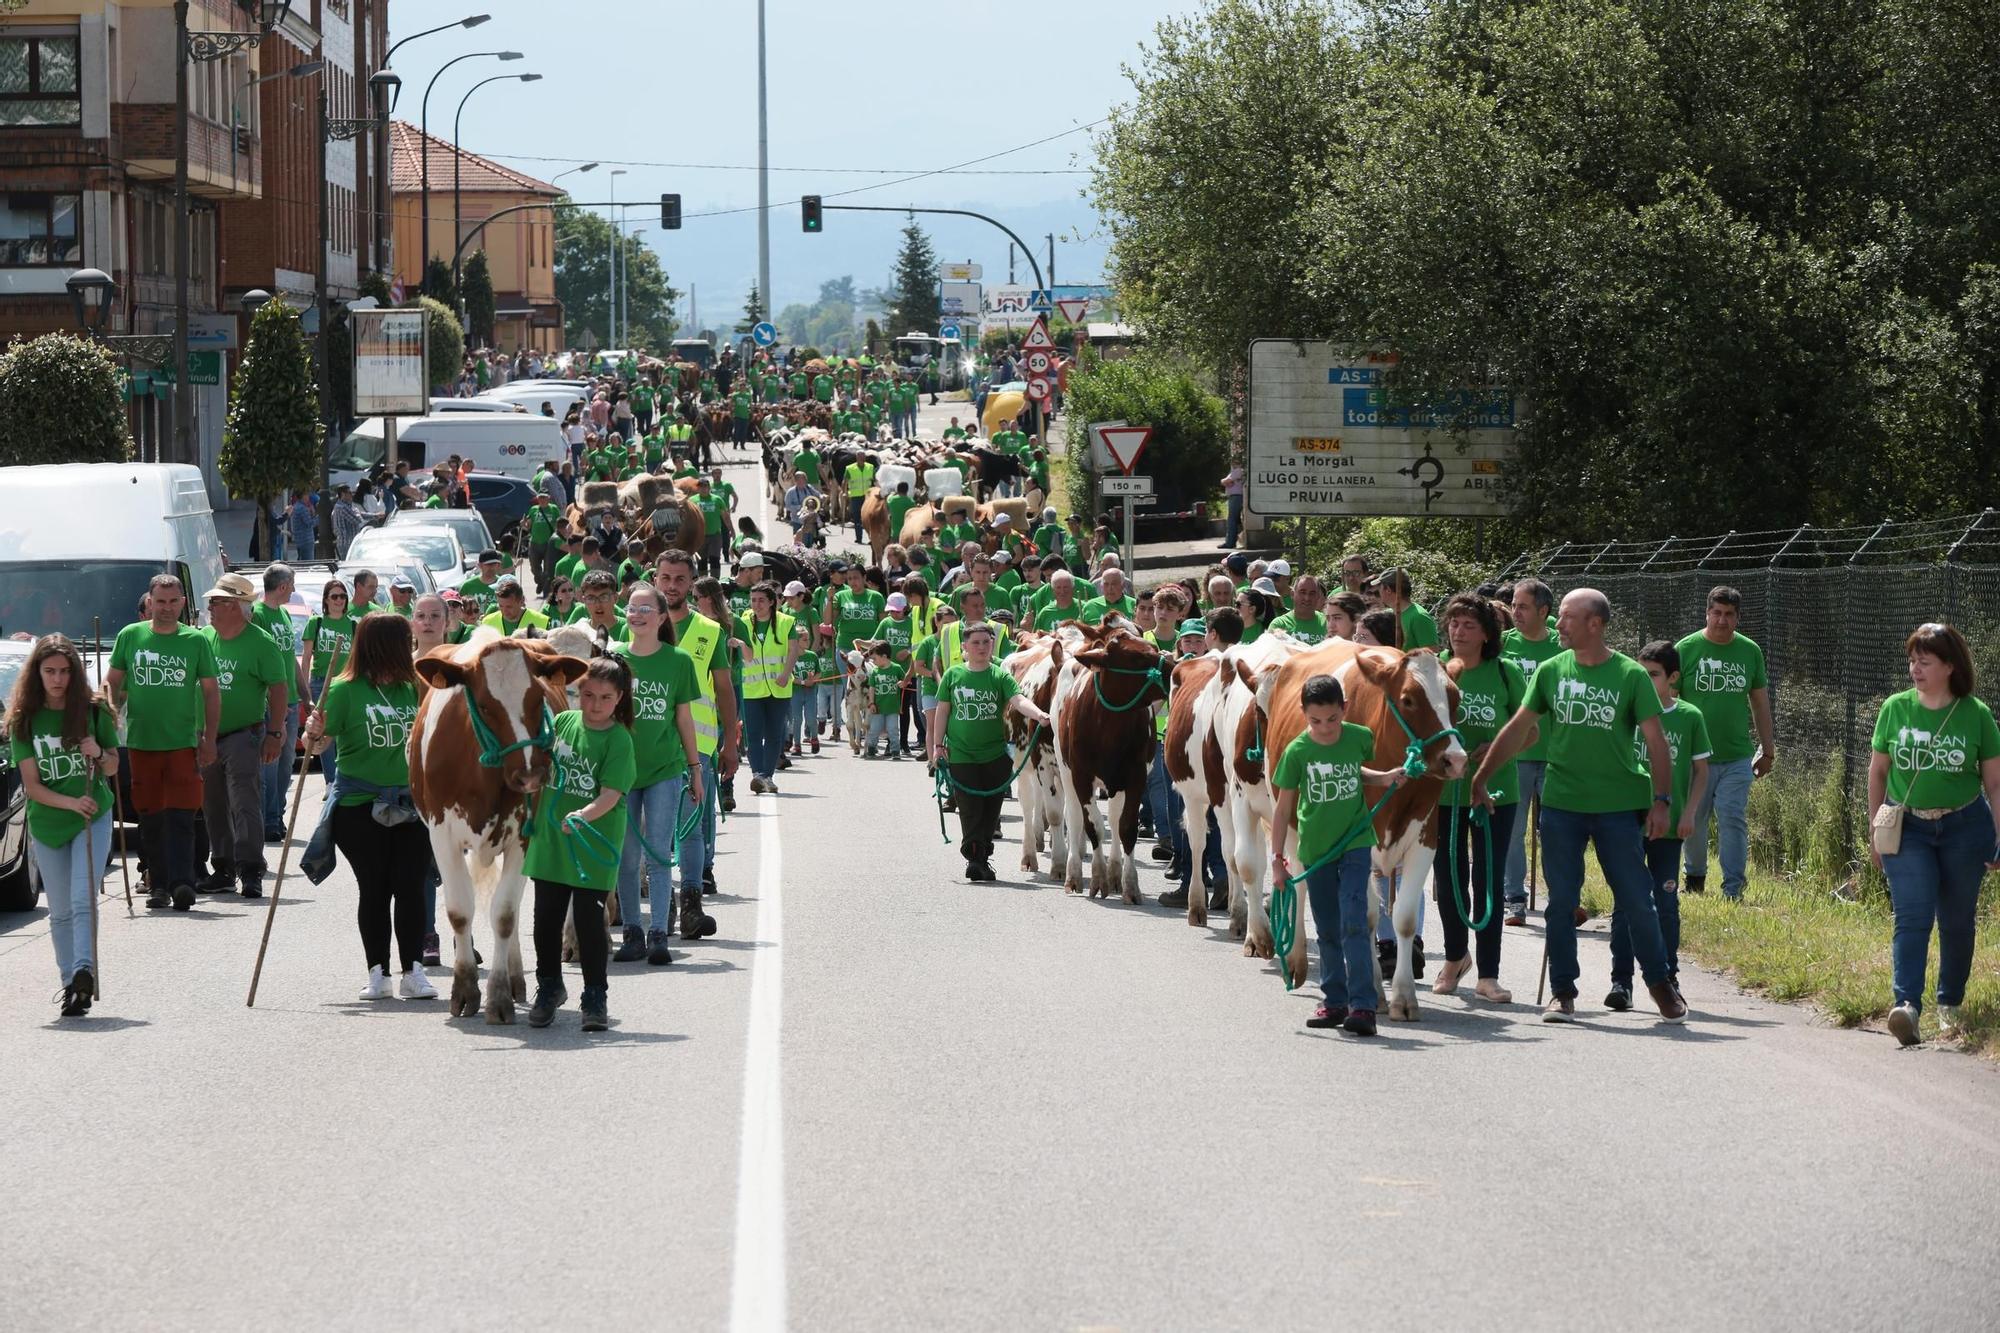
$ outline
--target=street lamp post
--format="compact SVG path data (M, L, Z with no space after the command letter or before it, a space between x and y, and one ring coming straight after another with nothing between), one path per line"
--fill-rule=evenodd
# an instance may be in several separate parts
M630 347L629 272L631 257L628 252L622 259L620 271L621 341L622 346ZM639 248L639 238L645 234L646 228L640 228L631 233L630 241L633 251Z
M420 154L421 165L420 218L420 267L419 290L428 293L427 275L430 256L429 239L429 172L428 99L439 77L452 66L465 60L476 58L493 57L506 61L522 59L524 55L517 51L485 51L464 54L444 63L433 75L427 85L421 107L420 124L421 135Z
M611 180L610 187L612 235L609 248L607 335L605 347L607 351L617 347L617 332L616 323L618 279L618 240L619 228L616 198L616 178L629 172L617 167L609 173Z
M493 76L474 84L461 99L454 116L453 143L454 156L453 207L455 256L458 240L462 232L461 209L462 153L459 146L462 115L465 104L478 89L494 82L516 80L526 83L541 80L543 76L538 73L525 73L518 75L505 75ZM455 257L452 277L454 293L458 295L462 320L466 309L459 283L460 274L458 261Z
M375 271L387 275L390 267L389 242L391 231L389 221L389 185L390 181L388 125L386 119L376 132L375 192L376 242ZM382 63L384 70L391 68L394 52L411 41L455 28L470 29L490 21L490 14L476 14L461 20L420 31L396 42L385 52Z

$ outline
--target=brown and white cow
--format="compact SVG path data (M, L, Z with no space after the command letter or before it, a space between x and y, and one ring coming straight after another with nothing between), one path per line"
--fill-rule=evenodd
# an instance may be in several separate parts
M1222 695L1209 689L1224 661L1221 653L1207 653L1176 662L1172 670L1164 760L1168 778L1182 802L1184 828L1191 853L1183 886L1188 892L1187 924L1205 926L1211 904L1194 882L1206 854L1209 811L1220 807L1226 799L1222 752L1213 727L1213 715ZM1232 933L1240 937L1243 927L1232 919Z
M1067 860L1067 842L1062 818L1061 771L1051 727L1038 727L1011 711L1006 714L1009 736L1018 753L1026 746L1027 759L1016 781L1016 796L1022 811L1022 869L1029 874L1039 873L1038 855L1046 832L1051 838L1051 873ZM1020 646L1000 663L1016 680L1018 689L1046 713L1052 713L1058 682L1068 645L1065 636L1079 644L1083 636L1072 629L1039 635L1029 630L1018 631Z
M1385 1011L1391 1019L1418 1020L1412 953L1419 906L1433 863L1437 838L1435 812L1444 781L1464 775L1468 757L1456 734L1444 735L1458 714L1459 690L1433 652L1425 648L1410 653L1334 640L1294 657L1266 677L1259 691L1268 763L1274 765L1286 746L1305 729L1300 692L1305 680L1323 672L1340 680L1346 700L1345 720L1368 726L1375 736L1374 769L1402 767L1413 732L1428 767L1426 776L1399 787L1374 816L1377 845L1371 859L1374 885L1394 884L1393 923L1397 939L1397 964ZM1305 893L1296 895L1294 944L1284 963L1295 986L1306 980ZM1382 905L1371 885L1368 930L1373 939ZM1295 832L1286 855L1299 866ZM1254 921L1261 905L1252 903Z
M495 953L486 988L484 1015L488 1023L512 1023L515 1003L527 997L520 941L520 916L527 828L537 794L552 770L545 718L566 708L565 688L585 673L585 662L553 651L545 641L504 638L487 629L461 645L434 649L416 662L416 671L427 685L411 734L408 754L413 803L427 825L455 944L451 1016L469 1013L480 1001L471 927L479 893L490 894ZM491 756L471 718L471 707L504 754Z
M1061 664L1052 717L1060 762L1066 849L1064 882L1067 892L1082 892L1082 854L1086 844L1092 849L1091 896L1109 896L1116 889L1128 904L1140 901L1133 849L1136 843L1139 804L1145 797L1148 773L1156 741L1151 707L1165 699L1164 655L1120 616L1097 626L1078 626L1079 642ZM1108 798L1111 824L1102 824L1095 796L1100 784Z
M1229 889L1231 933L1243 935L1245 956L1270 958L1273 948L1269 925L1262 909L1264 875L1269 863L1268 829L1275 812L1275 798L1268 779L1277 755L1264 740L1264 719L1257 697L1261 682L1308 646L1280 632L1267 632L1253 643L1232 646L1223 655L1221 668L1197 704L1197 713L1205 716L1222 762L1221 782L1226 796L1215 810Z

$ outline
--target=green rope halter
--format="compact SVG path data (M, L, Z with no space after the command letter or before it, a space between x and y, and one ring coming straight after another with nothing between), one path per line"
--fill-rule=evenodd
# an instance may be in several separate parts
M542 727L540 732L517 742L503 746L497 735L486 722L469 689L461 686L472 727L481 746L479 762L483 767L497 767L507 755L530 748L547 750L552 749L554 714L545 698L542 703Z
M1092 670L1093 689L1101 706L1113 713L1120 713L1134 709L1147 701L1147 696L1156 686L1160 689L1163 699L1166 695L1165 679L1157 662L1148 668L1131 668L1105 667ZM1145 677L1144 681L1131 699L1122 704L1113 704L1106 698L1102 689L1102 678L1104 674L1135 675Z

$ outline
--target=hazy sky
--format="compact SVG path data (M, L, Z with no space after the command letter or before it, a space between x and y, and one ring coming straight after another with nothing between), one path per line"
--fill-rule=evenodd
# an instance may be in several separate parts
M815 296L820 280L851 273L863 287L883 283L893 262L902 216L828 212L823 236L802 235L797 199L812 192L834 202L965 207L999 216L1043 252L1054 231L1059 284L1098 279L1106 246L1094 212L1081 195L1090 158L1089 126L1130 93L1120 71L1161 16L1198 9L1193 0L1093 0L1056 5L769 0L767 15L774 305ZM430 130L447 139L459 100L476 81L500 73L539 72L539 83L491 83L465 104L462 145L543 179L592 159L604 165L559 182L580 200L609 200L616 164L615 198L648 201L629 211L630 227L643 227L677 288L698 282L704 324L739 310L757 267L756 3L752 0L565 0L393 0L391 40L480 11L493 14L490 23L414 40L394 60L405 87L397 115L417 122L425 85L443 62L468 51L520 50L523 61L465 60L444 73L430 99ZM1007 241L982 223L935 218L924 221L945 258L982 261L989 283L1006 278ZM682 194L685 225L677 235L659 232L657 197L669 190ZM898 180L1048 139L950 174Z

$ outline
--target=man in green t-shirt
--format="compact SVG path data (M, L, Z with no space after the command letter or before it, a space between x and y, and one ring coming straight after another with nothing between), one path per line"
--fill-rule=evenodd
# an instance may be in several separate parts
M145 602L148 619L127 626L117 635L104 684L114 708L124 711L133 808L138 814L149 888L148 907L187 911L194 905L196 880L194 812L201 807L201 771L214 763L221 702L214 651L210 640L190 625L180 623L187 597L177 577L163 574L152 578Z
M1302 575L1292 584L1293 607L1272 620L1269 629L1283 631L1301 642L1317 645L1327 637L1327 623L1322 611L1326 601L1322 586L1314 575Z
M1134 599L1125 592L1125 576L1119 568L1109 568L1100 577L1101 595L1084 601L1080 618L1087 624L1100 624L1111 614L1121 615L1129 620L1136 614Z
M816 489L822 489L820 465L821 461L819 454L809 442L802 446L794 457L793 466L808 485Z
M461 597L475 601L482 616L493 611L495 604L495 590L506 561L498 550L488 550L481 553L478 559L478 572L476 577L466 579L457 587Z
M1525 682L1530 683L1539 665L1564 651L1554 632L1554 597L1547 584L1536 578L1525 578L1516 582L1510 607L1515 627L1502 633L1501 656L1518 667ZM1531 803L1540 799L1544 782L1545 764L1544 741L1539 738L1520 752L1517 767L1518 802L1522 813L1509 840L1504 888L1507 926L1525 926L1527 917L1527 839L1533 819Z
M556 542L556 529L562 513L547 493L539 491L526 516L529 532L530 568L537 588L545 593L551 584L559 549Z
M943 671L927 731L934 763L945 765L961 823L961 852L967 863L966 878L976 883L998 880L990 862L1011 772L1004 714L1008 708L1038 725L1048 725L1048 717L1028 696L1020 693L1014 675L993 665L996 632L990 622L976 621L965 624L960 633L964 661Z
M729 524L726 503L716 494L711 477L701 476L697 478L697 492L690 498L702 515L704 526L702 550L703 559L711 576L720 577L728 542Z
M829 404L834 400L835 382L831 376L823 372L813 377L811 382L812 396L815 401L824 404Z
M732 436L735 446L745 447L750 443L752 415L755 398L752 390L747 387L738 387L730 396L732 419Z
M208 639L215 660L219 705L215 761L203 770L203 808L214 871L195 885L199 892L220 893L239 888L245 898L261 898L264 871L263 766L281 757L289 688L296 675L296 663L253 618L254 585L241 574L224 574L206 596L210 625L200 633Z
M848 502L848 518L852 525L856 543L868 540L861 523L861 515L867 492L874 483L876 465L872 455L862 454L846 466L843 476Z
M1695 827L1684 848L1686 892L1701 893L1705 889L1709 816L1714 814L1724 897L1739 900L1747 884L1748 828L1747 808L1752 781L1770 773L1776 752L1764 654L1757 644L1737 631L1743 598L1734 587L1716 586L1708 596L1705 627L1675 644L1681 660L1681 694L1702 711L1713 748L1708 785L1695 809Z

